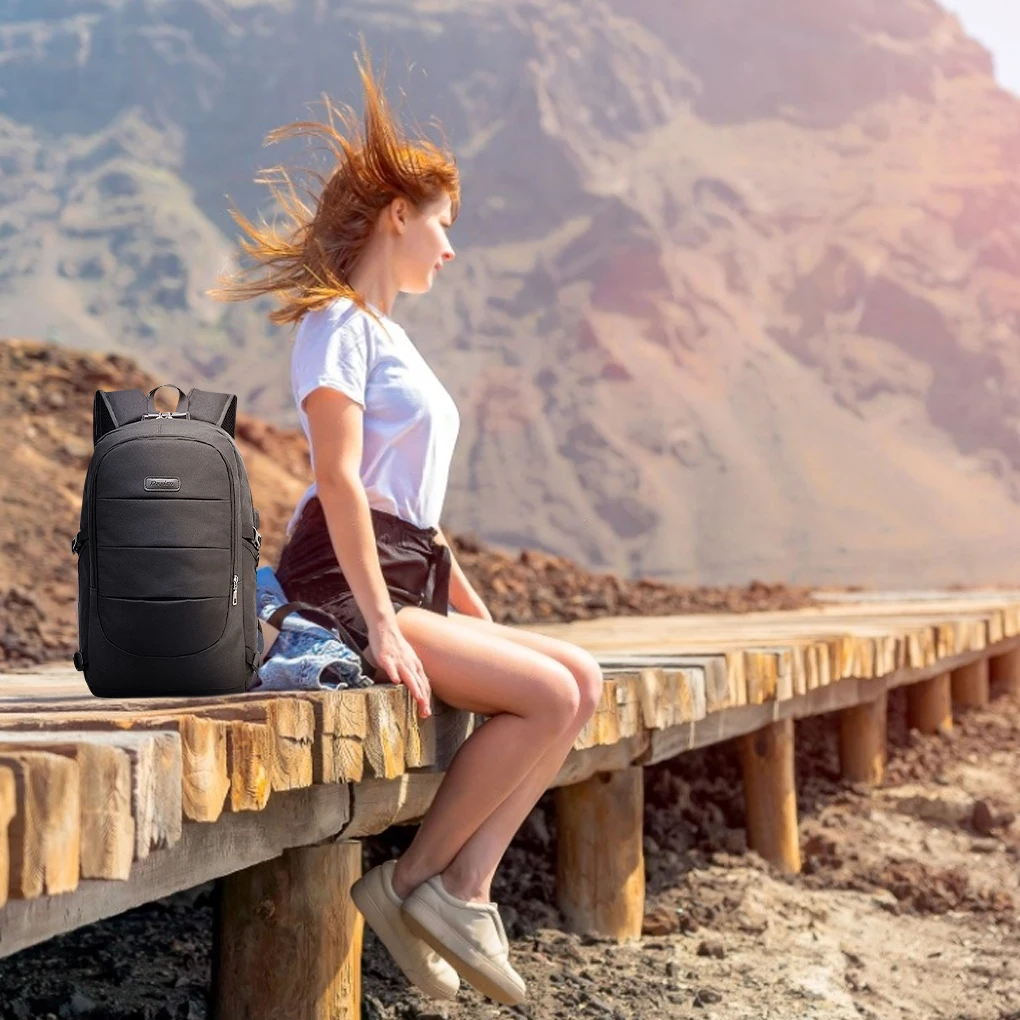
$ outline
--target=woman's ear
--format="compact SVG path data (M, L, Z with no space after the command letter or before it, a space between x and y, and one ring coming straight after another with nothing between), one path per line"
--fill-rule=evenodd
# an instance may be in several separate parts
M399 234L403 234L406 229L409 212L408 201L402 197L397 197L390 204L387 211L390 225Z

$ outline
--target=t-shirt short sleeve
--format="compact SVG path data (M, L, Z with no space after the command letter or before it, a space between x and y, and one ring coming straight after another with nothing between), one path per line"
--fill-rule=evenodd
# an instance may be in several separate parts
M366 391L369 366L369 356L366 332L356 318L338 323L326 317L304 335L293 359L294 391L298 406L302 407L306 397L317 388L324 387L337 390L364 407L366 403Z

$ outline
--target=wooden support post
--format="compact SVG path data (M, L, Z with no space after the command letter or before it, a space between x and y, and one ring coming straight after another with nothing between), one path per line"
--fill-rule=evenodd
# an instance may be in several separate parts
M794 721L788 717L740 738L749 846L766 860L789 873L799 873L801 865L798 831L794 762Z
M1020 699L1020 648L1015 648L1010 651L998 656L992 657L989 661L991 692L998 696L1004 695Z
M633 766L620 771L599 773L581 783L557 788L555 792L557 819L557 888L558 904L569 930L579 933L600 935L620 939L640 937L644 915L645 875L643 852L643 766Z
M279 857L219 879L213 983L214 1013L218 1020L273 1020L287 1016L305 1020L359 1020L361 1013L361 954L363 922L349 895L350 886L361 876L361 843L347 842L289 849Z
M983 658L953 671L951 675L952 697L954 701L965 707L983 707L989 703L989 664L987 658Z
M913 684L907 688L908 726L924 734L949 733L953 728L951 682L949 673L944 673L930 679Z
M851 782L879 785L884 777L886 754L887 716L887 695L883 692L878 698L843 710L840 714L840 755L843 778Z

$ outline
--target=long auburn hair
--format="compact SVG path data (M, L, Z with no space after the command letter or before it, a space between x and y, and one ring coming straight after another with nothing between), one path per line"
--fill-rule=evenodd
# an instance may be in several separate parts
M299 187L288 169L278 166L261 172L255 183L266 184L287 221L283 229L264 223L257 225L233 207L229 213L244 233L239 246L251 263L218 280L218 286L206 293L219 300L239 301L274 293L281 305L268 316L276 324L298 323L308 313L340 298L349 298L365 309L364 299L350 286L350 276L364 250L380 213L397 197L405 197L418 211L448 193L456 217L460 200L459 176L452 153L422 137L408 138L393 117L364 45L361 58L355 57L363 91L364 111L363 126L349 106L335 104L325 95L326 122L302 121L278 128L266 135L265 144L302 137L323 142L336 164L327 177L308 167L298 171L317 185Z

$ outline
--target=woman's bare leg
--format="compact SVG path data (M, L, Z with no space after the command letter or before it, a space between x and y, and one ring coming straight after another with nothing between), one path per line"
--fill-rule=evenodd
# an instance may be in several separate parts
M466 630L440 615L413 607L402 610L398 616L402 632L417 652L439 698L455 707L491 717L460 746L409 850L401 857L393 876L395 892L402 897L426 879L444 871L475 832L520 783L552 746L563 739L579 712L580 694L573 676L564 665L535 650L509 640Z
M573 723L536 764L515 789L485 821L461 849L452 863L443 873L444 887L462 899L489 901L491 885L496 870L516 832L557 774L579 734L597 707L601 694L603 680L601 668L595 658L577 646L563 641L465 616L450 616L458 624L490 636L499 636L531 648L560 662L572 672L580 694L579 711Z
M601 670L594 658L576 646L540 635L505 627L475 618L452 616L446 622L465 631L464 638L496 648L505 643L536 653L568 670L577 691L577 711L543 753L537 755L500 802L459 848L449 865L442 869L444 886L454 895L467 900L488 900L493 875L515 833L557 773L578 735L598 704L602 683ZM402 894L436 873L436 858L430 843L430 835L424 824L398 866L398 893ZM402 631L419 653L437 695L455 707L459 690L448 690L446 675L430 672L429 665L416 643L419 638L415 618L409 618L405 612L400 615ZM490 719L479 732L484 732L495 720Z

